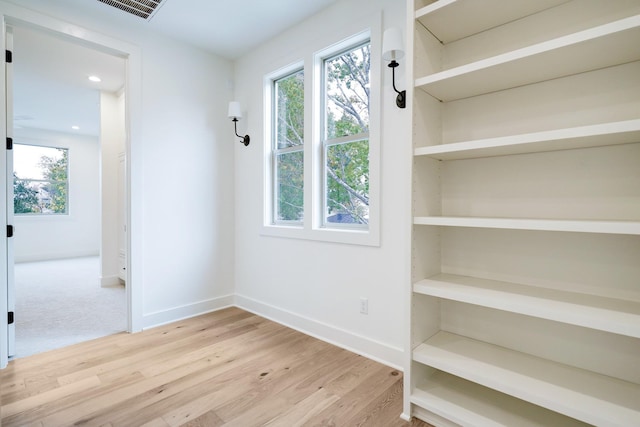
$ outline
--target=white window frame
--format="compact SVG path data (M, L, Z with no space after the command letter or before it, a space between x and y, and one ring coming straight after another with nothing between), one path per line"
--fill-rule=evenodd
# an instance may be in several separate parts
M275 121L277 117L276 107L277 95L275 89L275 83L279 80L295 73L301 70L305 71L305 124L307 116L307 109L306 82L307 76L303 61L297 61L265 76L264 85L265 102L264 107L265 148L264 155L265 159L264 190L264 212L263 227L302 228L304 221L289 221L277 220L277 196L276 181L277 177L276 164L276 155L281 152L291 151L289 148L277 150L275 134L276 130ZM306 135L304 136L305 143L301 146L305 158L304 170L306 174ZM307 196L305 191L304 200L304 209L303 218L306 217ZM306 188L306 178L304 182Z
M17 145L37 147L66 151L67 155L67 178L65 182L66 188L65 212L55 213L44 213L40 212L24 213L14 213L15 216L21 218L43 218L66 217L70 217L70 159L71 155L69 147L56 146L52 145L32 143L28 142L14 142L14 147ZM57 181L43 180L28 178L19 178L23 181L36 182L49 182L54 183L63 181ZM15 161L15 153L14 155L14 163Z
M271 204L271 224L294 226L301 226L304 220L297 221L289 220L281 220L277 218L278 210L278 201L279 193L278 189L277 162L278 155L298 152L302 152L304 158L304 134L303 136L303 145L283 148L278 148L276 133L278 129L276 121L278 116L277 105L277 95L276 86L277 82L300 72L304 72L304 68L301 63L301 66L297 67L278 77L270 78L271 84L271 133L270 137L271 143L271 195L272 199ZM304 217L304 199L303 201L303 219Z
M310 46L300 53L301 60L288 64L265 76L263 83L264 103L263 183L263 219L259 234L266 236L369 246L380 246L380 194L381 180L380 161L381 139L381 102L383 64L381 60L382 36L382 13L377 13L350 22L349 29L321 36ZM324 188L323 179L324 168L323 139L323 108L321 99L323 59L368 41L371 43L371 70L370 83L371 87L369 115L370 119L369 134L369 221L368 228L325 227L323 223ZM304 208L303 223L283 224L273 222L273 183L274 174L271 153L273 133L273 81L302 67L304 68L305 78Z
M334 138L328 138L326 129L327 121L326 62L336 58L345 53L349 52L367 44L372 45L369 38L361 40L361 34L353 38L356 42L343 47L344 43L352 40L351 38L338 45L343 48L334 51L330 50L323 50L328 55L320 55L321 69L320 106L321 110L320 120L322 132L320 138L322 146L320 163L323 169L322 176L322 190L321 199L322 203L320 207L321 227L329 229L338 229L369 230L369 224L356 224L330 223L326 221L326 213L328 209L328 177L326 164L328 156L327 152L330 147L345 144L356 142L366 139L370 140L370 132L356 134Z

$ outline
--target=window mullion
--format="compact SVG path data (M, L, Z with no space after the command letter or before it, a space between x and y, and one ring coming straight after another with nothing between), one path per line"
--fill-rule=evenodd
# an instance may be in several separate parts
M324 144L328 146L333 145L337 145L352 142L369 139L369 135L368 131L363 133L353 134L337 138L333 138L325 140Z
M297 146L293 146L282 148L276 149L274 150L276 155L286 154L289 153L294 152L303 151L303 146L301 145L295 145Z

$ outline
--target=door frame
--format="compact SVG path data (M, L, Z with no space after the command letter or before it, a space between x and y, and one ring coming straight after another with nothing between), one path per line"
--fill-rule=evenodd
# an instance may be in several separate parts
M7 26L30 26L60 36L66 37L95 49L119 56L125 59L125 80L126 174L125 190L126 194L127 252L126 286L127 304L127 332L137 332L142 330L142 309L143 305L141 284L142 280L142 180L142 151L140 122L142 97L141 93L142 83L141 49L137 46L37 12L14 4L0 3L0 46L6 46L6 36ZM6 367L8 360L8 326L7 322L8 302L8 259L6 234L2 232L2 242L0 246L0 369ZM0 223L7 225L7 186L8 177L5 173L0 175ZM0 67L0 113L0 117L7 118L6 71L6 67ZM0 138L4 140L7 136L6 120L0 120ZM0 164L6 169L6 150L0 150Z

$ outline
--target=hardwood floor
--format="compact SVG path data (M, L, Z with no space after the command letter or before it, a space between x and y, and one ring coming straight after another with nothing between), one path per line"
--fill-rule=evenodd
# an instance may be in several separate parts
M404 422L399 417L402 410L402 373L390 368L239 309L231 308L131 335L124 333L13 361L0 374L1 426L176 426L372 426L429 426L421 421Z

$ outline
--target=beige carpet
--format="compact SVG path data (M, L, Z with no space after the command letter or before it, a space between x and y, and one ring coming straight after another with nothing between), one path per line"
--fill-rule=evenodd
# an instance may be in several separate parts
M29 263L20 263L15 265L16 289L16 358L23 357L112 334L126 330L126 296L124 287L101 288L99 277L99 257L89 257Z

